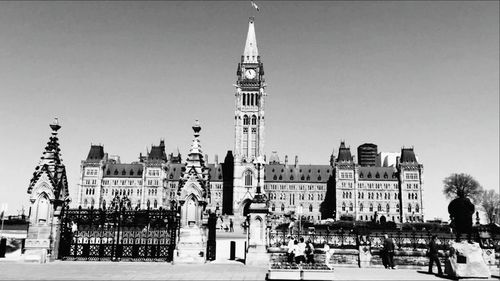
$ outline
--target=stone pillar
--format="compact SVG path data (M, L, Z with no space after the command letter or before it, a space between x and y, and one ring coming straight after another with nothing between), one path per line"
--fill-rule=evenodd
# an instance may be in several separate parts
M24 260L28 262L34 262L43 263L57 259L58 255L59 242L60 238L60 225L61 206L54 206L43 193L31 206L30 218L30 222L28 230L27 238L25 242L25 247Z

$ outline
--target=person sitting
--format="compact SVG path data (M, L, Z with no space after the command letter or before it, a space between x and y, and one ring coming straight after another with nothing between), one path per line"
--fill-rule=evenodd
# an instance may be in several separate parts
M314 264L315 263L314 256L314 247L311 241L312 240L308 240L306 244L305 252L306 262Z

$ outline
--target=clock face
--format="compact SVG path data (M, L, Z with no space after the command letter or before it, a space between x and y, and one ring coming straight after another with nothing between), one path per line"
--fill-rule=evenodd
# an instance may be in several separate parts
M245 72L245 77L249 79L251 79L255 78L256 74L256 71L253 69L247 69Z

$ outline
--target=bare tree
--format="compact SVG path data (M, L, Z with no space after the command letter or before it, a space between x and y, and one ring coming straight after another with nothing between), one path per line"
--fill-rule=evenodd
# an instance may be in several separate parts
M498 212L500 207L500 197L498 193L494 190L485 190L482 194L480 203L488 218L490 224L491 223L495 223L495 216Z
M462 173L458 174L454 173L449 176L443 180L444 187L443 192L447 198L452 199L459 197L465 197L471 199L475 203L480 202L480 198L482 193L482 188L480 184L471 176L467 174Z

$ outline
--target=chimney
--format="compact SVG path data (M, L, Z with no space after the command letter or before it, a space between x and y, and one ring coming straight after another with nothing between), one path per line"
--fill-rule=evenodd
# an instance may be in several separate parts
M218 160L218 156L219 155L215 154L214 159L215 164L218 165L219 164Z
M295 159L295 167L298 167L298 157L296 154Z
M288 165L288 157L289 156L285 155L285 166Z

